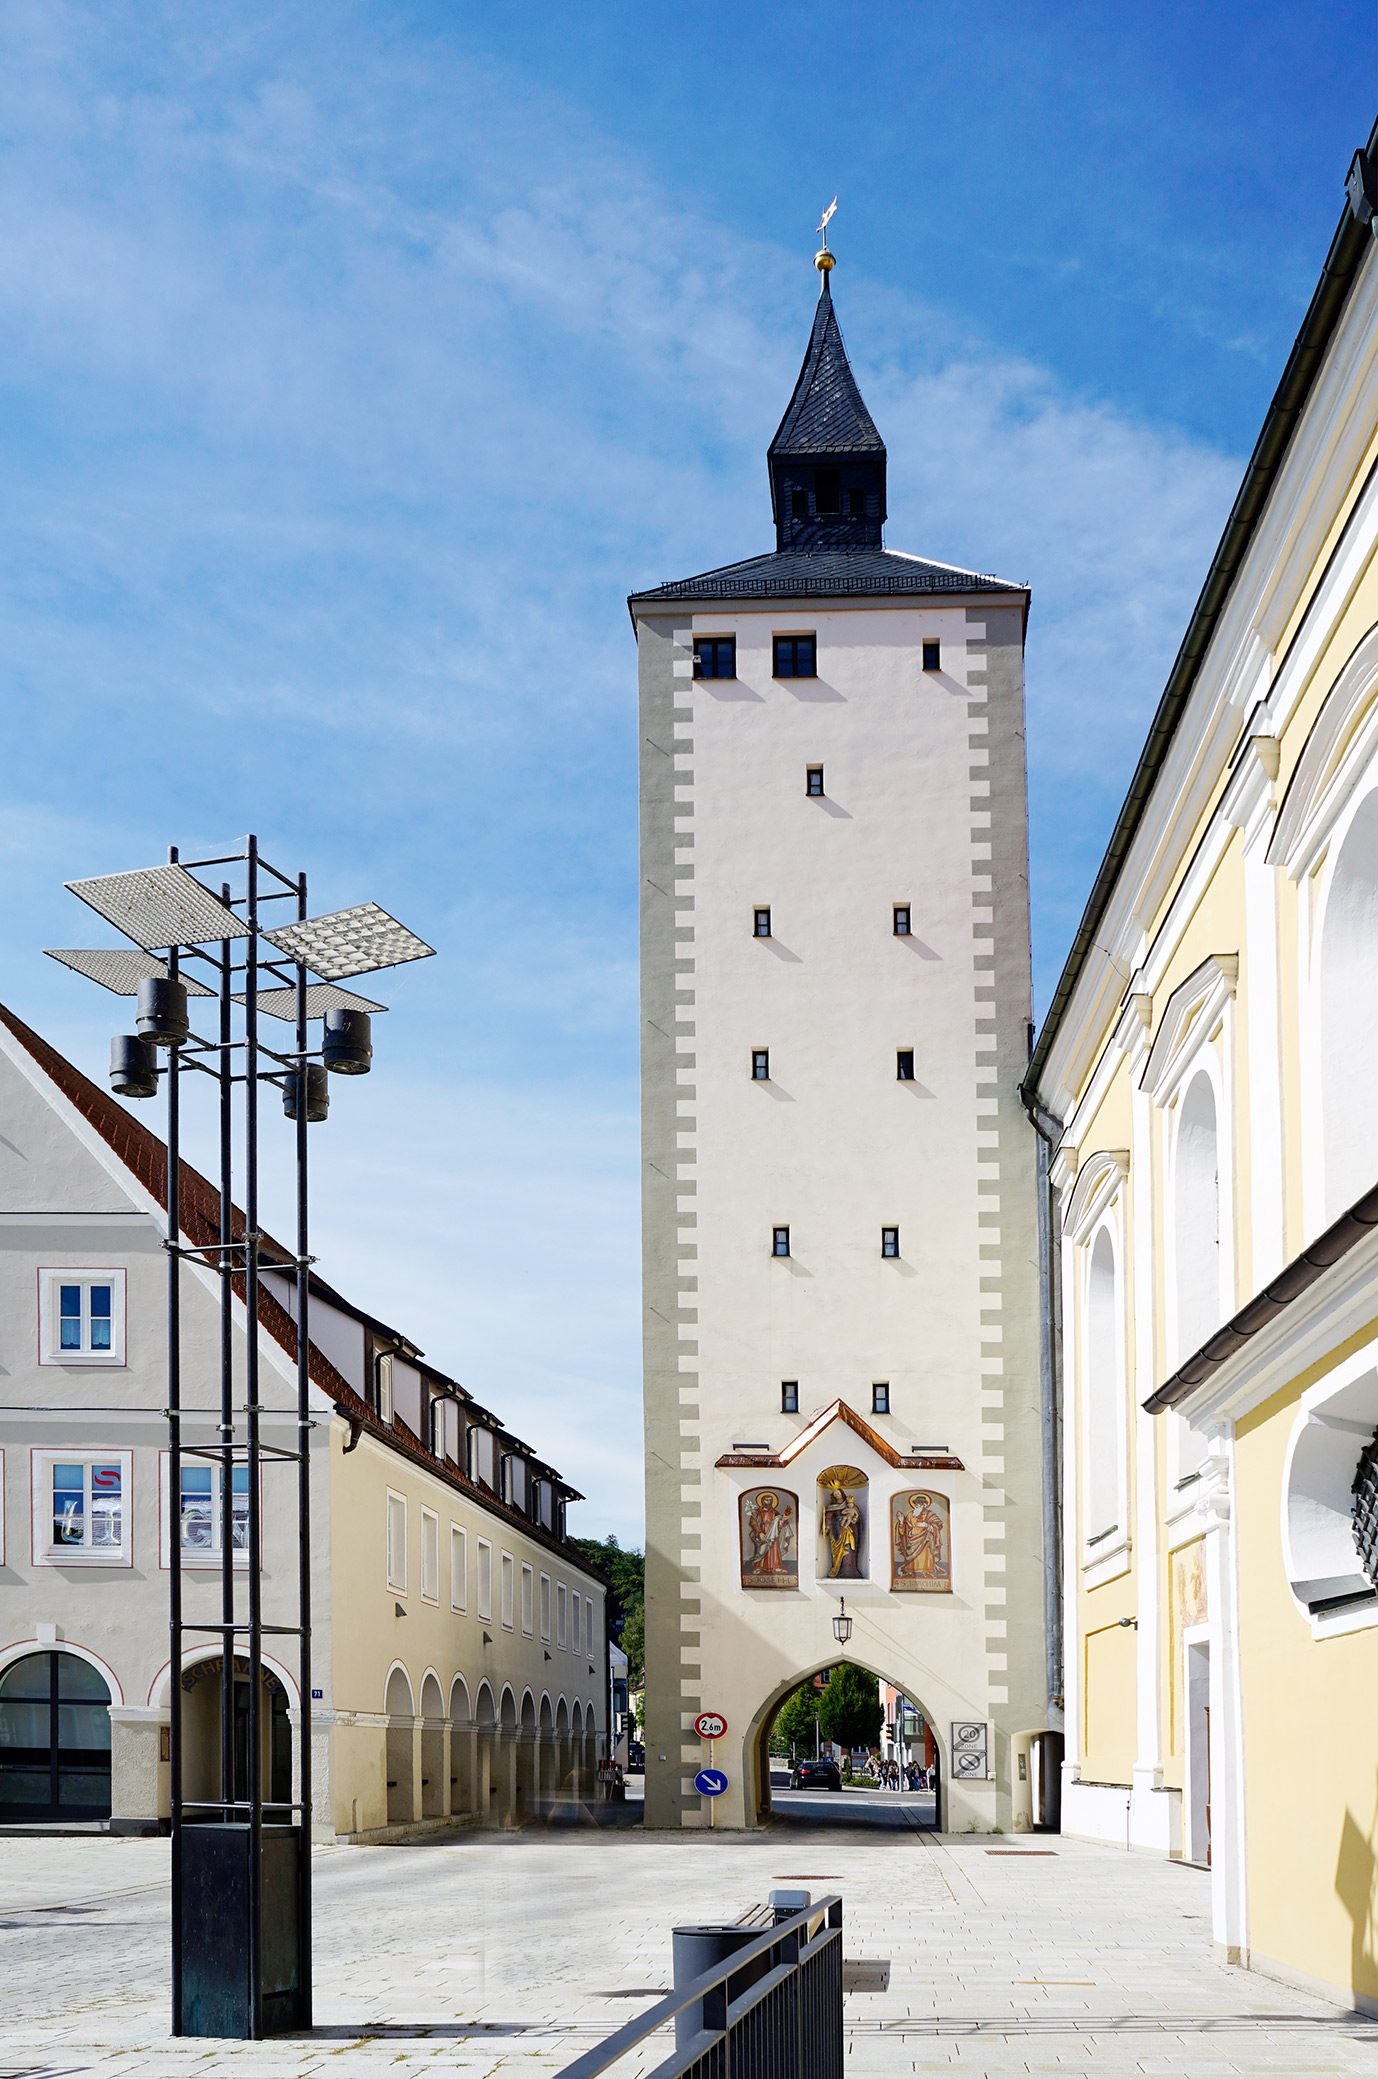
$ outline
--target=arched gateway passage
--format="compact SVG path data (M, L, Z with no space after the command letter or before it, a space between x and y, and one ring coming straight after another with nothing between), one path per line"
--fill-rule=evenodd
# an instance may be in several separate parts
M747 1787L748 1823L778 1825L832 1825L908 1833L941 1829L944 1802L945 1758L940 1734L922 1705L881 1674L850 1661L842 1665L875 1691L874 1724L852 1740L830 1740L823 1728L829 1721L822 1688L837 1662L805 1672L776 1689L753 1720L746 1745L751 1780Z

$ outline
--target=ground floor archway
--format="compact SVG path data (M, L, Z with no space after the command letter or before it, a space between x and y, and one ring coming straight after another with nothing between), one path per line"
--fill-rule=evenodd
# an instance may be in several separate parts
M218 1803L223 1795L244 1801L249 1796L250 1717L250 1667L247 1657L235 1656L231 1668L229 1769L223 1770L224 1720L223 1657L217 1653L185 1666L182 1673L182 1779L184 1800L193 1806L199 1801ZM293 1796L293 1743L288 1697L281 1679L265 1665L260 1669L259 1746L260 1779L266 1805L282 1807L287 1817Z
M845 1663L875 1680L880 1714L876 1735L846 1750L822 1736L821 1688L813 1738L775 1739L777 1724L789 1699L823 1681L838 1662L807 1671L778 1686L760 1707L746 1739L748 1825L832 1824L905 1834L940 1830L943 1825L945 1772L943 1738L920 1703L897 1717L892 1703L888 1719L882 1699L897 1688L883 1674L856 1661ZM820 1773L830 1760L838 1764L835 1780ZM797 1706L792 1714L797 1733L801 1714Z
M0 1817L10 1820L107 1819L111 1810L111 1690L98 1669L76 1654L56 1650L27 1653L0 1672Z

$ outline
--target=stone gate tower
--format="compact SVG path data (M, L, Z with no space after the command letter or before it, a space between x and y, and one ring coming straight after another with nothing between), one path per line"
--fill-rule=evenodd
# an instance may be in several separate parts
M924 1714L940 1747L945 1827L1026 1826L1049 1705L1045 1667L1035 1143L1017 1096L1031 1020L1023 675L1026 588L885 547L886 449L851 373L823 251L819 302L799 379L768 454L775 551L632 596L640 681L645 1423L647 1480L648 1824L706 1825L694 1775L709 1762L729 1778L714 1824L754 1825L770 1799L762 1737L788 1689L845 1656L897 1686ZM728 1732L709 1749L692 1730L703 1709L724 1714ZM833 1628L844 1600L852 1634L840 1648Z

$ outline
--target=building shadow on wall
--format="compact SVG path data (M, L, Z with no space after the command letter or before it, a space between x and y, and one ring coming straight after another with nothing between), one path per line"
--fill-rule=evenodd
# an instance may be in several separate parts
M1365 1995L1371 2000L1378 1995L1378 1959L1375 1955L1375 1879L1378 1874L1378 1789L1375 1793L1375 1818L1366 1834L1349 1810L1345 1813L1335 1876L1335 1890L1351 1922L1351 1986L1355 1996Z

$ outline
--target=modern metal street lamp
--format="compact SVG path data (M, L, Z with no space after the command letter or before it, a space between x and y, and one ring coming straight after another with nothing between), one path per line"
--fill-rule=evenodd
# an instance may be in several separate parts
M133 944L51 952L63 964L136 1003L135 1030L112 1039L110 1081L117 1096L147 1100L163 1078L167 1094L167 1410L173 1530L169 1539L173 2034L253 2039L310 2026L312 1750L309 1254L307 1128L328 1116L330 1074L364 1074L372 1064L371 1016L386 1007L338 986L341 981L431 955L432 948L374 903L308 918L306 875L286 875L262 856L252 835L235 852L183 862L173 847L167 865L70 882L67 886ZM185 1643L207 1638L220 1642L220 1777L218 1797L185 1796L182 1699ZM276 1085L295 1134L296 1253L267 1250L259 1224L259 1097L263 1085ZM220 1617L186 1616L183 1593L183 1461L209 1463L220 1550ZM295 1466L298 1545L295 1622L263 1621L263 1512L260 1475ZM218 1409L206 1398L184 1397L181 1326L182 1262L214 1272L220 1297ZM296 1787L264 1783L264 1639L296 1655L300 1705ZM260 1400L259 1325L264 1304L279 1304L260 1284L263 1267L294 1277L296 1407L273 1409ZM185 1072L206 1073L219 1088L219 1206L212 1211L181 1167L181 1079ZM243 1122L243 1210L233 1204L232 1176L237 1098ZM235 1302L243 1308L242 1405L235 1406ZM189 999L216 1006L214 1038L192 1028ZM263 1441L263 1417L291 1420L294 1446ZM294 1029L285 1046L262 1036L264 1018ZM244 1711L236 1709L236 1679L248 1677ZM218 1412L215 1443L196 1436ZM242 1596L236 1581L236 1553L246 1558ZM321 1043L310 1045L315 1019L322 1020ZM212 869L219 888L195 877Z
M840 1600L839 1610L832 1620L832 1628L835 1639L839 1645L846 1646L850 1639L853 1628L853 1619L846 1613L845 1598Z

